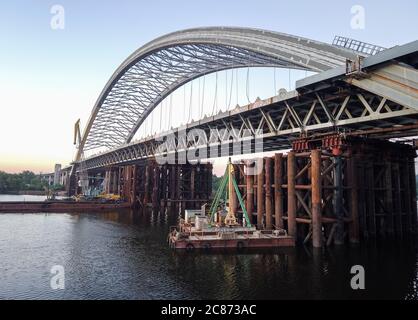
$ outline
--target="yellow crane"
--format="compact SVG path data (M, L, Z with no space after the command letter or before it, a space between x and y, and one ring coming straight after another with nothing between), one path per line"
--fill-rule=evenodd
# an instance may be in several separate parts
M85 166L84 159L84 153L85 152L81 151L81 155L79 163L80 166L79 169L80 184L81 184L83 196L84 194L85 196L88 190L88 185L89 183L87 170ZM75 124L74 127L74 133L73 144L77 146L77 149L80 149L81 147L82 140L80 126L80 119L78 119Z

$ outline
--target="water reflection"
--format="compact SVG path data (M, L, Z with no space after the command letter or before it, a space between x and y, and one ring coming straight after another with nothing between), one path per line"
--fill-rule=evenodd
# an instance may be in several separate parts
M95 299L166 299L203 299L321 299L374 298L417 299L417 252L416 241L410 239L397 242L373 243L355 247L344 246L315 250L309 247L252 252L232 253L187 254L170 250L167 244L167 232L170 225L175 225L178 218L178 210L165 209L160 211L137 211L125 210L116 212L72 214L5 214L0 216L0 298ZM50 267L55 264L63 264L66 272L66 290L56 291L49 288ZM350 267L355 264L364 265L366 272L366 291L353 291L350 287Z

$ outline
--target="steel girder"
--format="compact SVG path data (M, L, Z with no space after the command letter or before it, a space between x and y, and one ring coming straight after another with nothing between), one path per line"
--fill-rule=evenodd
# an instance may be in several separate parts
M350 83L365 90L378 94L386 98L408 107L418 110L418 70L408 65L399 63L394 63L375 70L373 70L367 73L367 77L359 79L351 78L347 80Z
M217 155L210 155L210 149L217 146L229 145L255 139L263 139L263 150L257 151L267 151L290 148L292 139L308 134L335 131L350 133L368 130L400 127L418 123L418 111L391 101L386 98L347 84L340 86L333 86L312 92L299 95L295 92L290 92L284 97L277 96L210 117L205 118L178 129L175 133L167 132L96 155L86 159L86 169L91 169L140 161L149 158L178 154L205 148L209 158ZM418 134L418 125L414 129L409 134ZM395 130L392 135L397 135Z
M153 40L129 56L114 73L102 91L93 109L83 135L75 161L79 160L83 150L90 150L102 147L113 148L130 142L139 127L155 107L174 90L195 78L217 71L240 67L269 66L292 68L319 72L343 65L347 59L353 59L356 55L351 51L316 41L295 36L263 30L243 28L221 27L212 27L185 30L172 33Z

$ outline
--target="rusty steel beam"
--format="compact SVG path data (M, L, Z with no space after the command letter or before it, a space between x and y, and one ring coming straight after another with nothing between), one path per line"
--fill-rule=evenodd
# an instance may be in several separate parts
M266 157L268 158L265 158L265 203L266 229L271 231L272 227L272 202L271 189L272 185L271 172L272 167L271 169L272 162L270 157Z
M343 204L343 177L342 158L340 154L339 154L334 157L334 190L334 213L337 217L337 221L336 226L334 241L335 244L340 245L344 243L344 224L343 217L344 219Z
M249 174L251 162L250 161L246 161L246 173L247 171L246 178L246 209L248 214L251 220L254 210L254 176L253 174Z
M394 223L393 208L394 210L393 203L393 193L392 176L392 172L391 159L390 155L386 155L385 162L385 176L384 178L386 191L385 194L385 202L387 213L386 212L385 223L385 230L389 235L393 235L394 231Z
M259 166L261 162L261 168L259 173L257 176L257 225L258 229L262 229L263 227L264 204L264 198L263 200L264 194L263 190L264 186L264 163L263 159L258 159L257 165Z
M283 173L283 161L282 154L275 154L274 171L274 186L275 198L274 196L275 202L275 224L276 228L281 229L284 227L283 222L283 193L282 189L283 179L282 177Z
M349 241L354 244L359 243L360 239L359 223L358 202L358 191L357 180L356 163L355 157L352 153L351 157L349 157L347 167L348 165L348 181L350 188L350 213L351 221L349 227Z
M313 247L322 247L322 221L321 198L321 183L322 185L321 176L321 150L313 150L311 156L311 190L312 194L311 198L312 204L311 203L312 223L312 241Z
M295 153L292 151L290 151L287 156L288 181L287 183L288 193L288 209L287 213L288 225L288 234L293 237L296 237L297 228L296 219L296 212L297 208L296 203L295 178L296 172Z
M411 197L410 202L412 219L411 224L411 232L415 234L417 231L418 216L417 209L417 196L415 191L416 189L416 179L415 164L414 159L409 159L409 165L408 163L410 170L409 169L410 174L409 177L410 181Z

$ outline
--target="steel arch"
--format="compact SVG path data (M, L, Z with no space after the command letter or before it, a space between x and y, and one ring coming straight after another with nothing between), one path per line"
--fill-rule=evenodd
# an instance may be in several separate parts
M130 142L139 127L155 107L172 92L186 83L203 75L222 70L242 67L261 66L275 66L321 72L344 64L347 58L352 59L356 56L354 52L313 40L286 34L264 30L232 27L208 27L178 31L158 38L141 47L127 58L118 68L111 77L102 91L96 102L84 131L76 158L79 162L83 150L90 150L102 147L113 148Z

